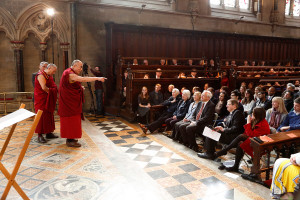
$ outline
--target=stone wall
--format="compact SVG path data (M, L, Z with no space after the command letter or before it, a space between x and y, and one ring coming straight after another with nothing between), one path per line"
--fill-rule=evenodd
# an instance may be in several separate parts
M129 4L127 6L121 1L114 0L114 5L110 1L88 0L83 0L77 3L77 17L78 23L77 36L77 58L82 60L92 66L100 66L103 72L106 73L106 38L105 23L109 22L113 22L117 24L128 24L171 28L189 30L194 30L267 36L294 38L300 38L299 19L290 21L282 19L284 11L284 0L279 0L279 21L274 24L270 23L270 17L273 6L272 1L263 0L262 18L259 21L253 13L247 13L246 18L242 20L238 20L243 13L224 13L221 18L214 14L209 4L209 0L178 0L174 3L169 5L158 6L148 5L142 9L143 3ZM52 63L52 48L49 27L43 33L37 30L29 31L25 38L17 38L22 34L17 24L22 20L31 19L30 13L34 14L40 9L48 7L52 7L57 11L54 42L55 58L55 63L60 67L55 77L58 85L63 69L63 56L58 43L65 42L72 44L71 37L71 24L70 1L59 0L53 1L13 0L0 0L0 11L6 10L0 13L0 73L6 75L0 87L0 91L17 91L15 79L16 75L13 50L10 44L11 40L23 40L25 45L24 50L24 65L25 91L32 91L31 80L31 73L37 70L38 64L41 60L41 51L40 42L45 42L47 46L46 51L46 60ZM14 28L15 36L8 36L11 32L8 23L12 23ZM69 50L69 64L72 59L70 49ZM91 102L87 93L85 102ZM6 16L7 23L2 19ZM89 109L89 103L84 108Z

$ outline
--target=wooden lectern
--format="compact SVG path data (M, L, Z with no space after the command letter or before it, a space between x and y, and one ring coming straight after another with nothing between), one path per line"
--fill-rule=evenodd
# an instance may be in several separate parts
M15 180L15 178L17 174L24 157L29 145L37 125L39 121L43 111L39 110L36 115L32 125L26 139L22 149L20 153L16 163L11 174L8 171L5 167L1 162L2 159L13 133L17 125L17 122L12 125L9 133L1 150L0 155L0 169L8 181L8 182L4 191L4 192L1 197L1 200L5 200L12 186L13 186L23 199L29 199L27 196ZM26 104L21 104L20 109L24 109L25 105Z

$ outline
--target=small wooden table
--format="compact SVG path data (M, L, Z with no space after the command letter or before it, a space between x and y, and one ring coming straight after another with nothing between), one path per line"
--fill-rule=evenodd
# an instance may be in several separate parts
M253 161L253 165L251 168L251 173L257 175L257 176L261 181L261 175L260 177L261 172L267 171L266 172L266 180L268 180L269 179L270 171L274 167L270 166L270 153L272 150L276 150L277 156L278 159L279 155L279 150L283 148L284 147L291 147L289 146L294 145L296 146L300 144L300 130L292 130L292 131L276 133L277 134L271 134L267 136L275 141L269 142L265 142L261 144L260 144L252 138L250 139L251 141L251 145L253 148L253 155L254 153ZM260 160L262 155L263 155L266 154L268 159L266 168L261 169L260 166ZM292 133L297 137L289 137L288 134L290 134Z

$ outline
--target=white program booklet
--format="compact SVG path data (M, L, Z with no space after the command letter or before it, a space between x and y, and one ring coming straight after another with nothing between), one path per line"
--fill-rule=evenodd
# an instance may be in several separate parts
M203 132L203 135L212 139L216 141L219 141L221 134L207 127L206 126Z
M35 115L36 114L25 109L20 109L16 111L5 116L1 118L0 119L0 130L4 129L4 128L12 125L19 122L24 120Z

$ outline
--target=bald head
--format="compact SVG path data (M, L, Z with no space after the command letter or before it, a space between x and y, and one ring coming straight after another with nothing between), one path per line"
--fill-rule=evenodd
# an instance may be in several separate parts
M75 72L76 74L80 74L82 70L83 65L82 61L78 60L74 60L71 65L71 67Z

